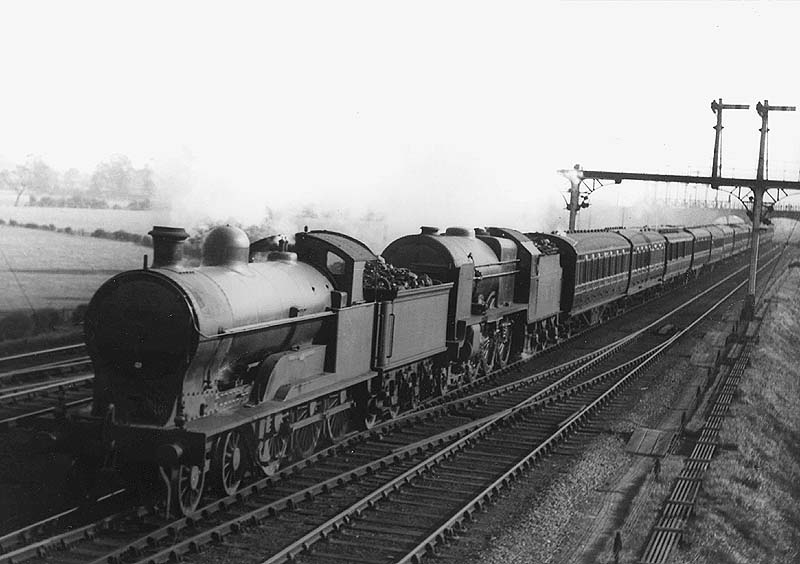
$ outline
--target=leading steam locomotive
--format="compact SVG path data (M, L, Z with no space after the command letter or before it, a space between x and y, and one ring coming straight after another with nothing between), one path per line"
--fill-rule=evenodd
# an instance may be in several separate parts
M562 234L524 233L508 228L471 229L422 227L421 233L393 241L379 257L357 239L327 230L297 233L293 250L264 251L270 241L250 242L243 230L228 226L215 228L204 240L201 266L188 268L181 261L181 244L189 235L181 228L154 227L154 264L113 276L92 297L85 319L85 338L96 374L91 411L70 421L78 451L111 453L106 461L140 479L148 468L166 486L168 507L185 515L195 510L206 487L233 494L247 474L270 475L288 460L305 458L323 443L335 442L355 426L367 428L505 365L513 358L530 355L555 344L580 327L599 323L633 303L744 252L749 246L749 227L738 225L709 225L695 228L617 229ZM404 283L385 275L389 271L403 273Z

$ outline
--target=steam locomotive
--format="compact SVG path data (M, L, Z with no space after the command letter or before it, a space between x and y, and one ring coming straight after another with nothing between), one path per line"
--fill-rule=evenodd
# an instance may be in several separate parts
M110 453L105 462L139 477L146 467L166 486L168 507L185 515L195 510L207 486L227 494L235 493L246 475L271 475L289 460L305 458L325 443L339 440L355 426L367 428L507 364L512 359L548 348L580 327L599 323L632 303L744 252L750 246L749 228L738 225L709 225L695 228L616 229L560 234L526 233L506 228L473 229L428 227L390 243L380 258L356 238L329 231L298 232L293 250L268 250L274 241L250 242L243 230L228 226L215 228L204 240L201 266L188 268L181 261L181 244L189 235L180 228L154 227L154 264L113 276L92 297L85 319L85 337L96 375L91 410L70 422L77 450ZM402 283L386 272L401 273Z

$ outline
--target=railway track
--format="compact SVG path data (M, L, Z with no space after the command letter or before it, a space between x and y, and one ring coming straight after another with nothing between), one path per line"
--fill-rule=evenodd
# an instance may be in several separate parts
M90 359L85 354L85 346L81 344L61 347L0 358L0 407L0 429L7 429L38 417L81 406L91 402L91 383L93 379Z
M35 385L5 393L0 393L0 430L11 428L44 416L51 415L65 414L67 410L87 405L92 402L92 385L94 378L93 374L83 375L45 384Z
M0 387L26 380L26 369L39 366L56 365L60 363L72 361L79 357L85 360L85 345L81 343L13 355L0 357Z
M431 469L451 480L427 489L429 495L454 494L460 484L470 484L484 493L480 496L448 505L452 514L439 522L450 523L452 531L501 486L579 426L672 342L695 326L688 319L672 319L673 324L686 327L673 336L652 333L667 320L663 315L637 331L599 349L534 375L506 374L476 382L463 397L447 397L442 403L378 426L282 470L280 474L249 485L233 496L213 501L186 518L171 521L152 514L131 519L103 520L80 529L20 546L0 557L0 562L34 561L46 554L48 562L164 562L189 553L258 522L276 520L279 524L271 529L274 561L290 558L365 513L381 499L417 480L432 480ZM425 528L429 536L403 529L401 524L371 523L369 535L395 531L400 538L416 540L408 558L416 558L433 547L432 540L446 538L448 533ZM731 277L695 297L692 310L710 311L721 293L730 294L739 282ZM477 452L477 448L489 449L464 463L474 475L461 478L451 465L440 466L463 452ZM438 505L423 496L405 506L420 508ZM511 460L507 454L535 443L539 446ZM508 439L508 426L514 426L514 434L529 432L528 439ZM488 463L502 461L505 466L502 474ZM464 512L452 513L459 502ZM686 313L688 301L678 310ZM313 520L314 527L302 525ZM479 474L482 482L474 483Z

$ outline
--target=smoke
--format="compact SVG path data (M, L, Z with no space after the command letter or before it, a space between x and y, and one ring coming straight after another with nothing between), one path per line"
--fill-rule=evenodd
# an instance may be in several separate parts
M397 162L387 163L384 171L374 166L367 172L354 173L349 183L341 179L345 171L337 170L338 177L304 175L307 186L297 186L297 180L279 177L266 167L257 175L254 170L234 170L224 175L186 149L179 153L157 159L152 164L157 191L156 205L168 209L171 224L193 230L224 223L258 227L258 233L292 235L306 228L339 231L357 238L379 253L394 239L418 231L421 225L478 227L504 226L526 231L549 231L566 226L567 216L560 194L564 188L564 180L552 172L526 170L500 169L496 162L482 160L476 156L441 147L407 151Z

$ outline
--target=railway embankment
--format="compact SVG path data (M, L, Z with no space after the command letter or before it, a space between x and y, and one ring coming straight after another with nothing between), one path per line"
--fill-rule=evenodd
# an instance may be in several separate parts
M771 296L759 338L720 436L724 448L711 465L704 479L695 516L681 546L674 553L671 561L682 564L701 562L800 562L800 362L800 267L796 265L790 268L782 283Z

